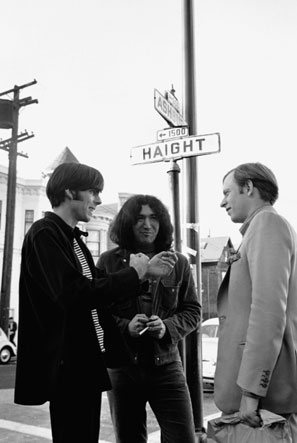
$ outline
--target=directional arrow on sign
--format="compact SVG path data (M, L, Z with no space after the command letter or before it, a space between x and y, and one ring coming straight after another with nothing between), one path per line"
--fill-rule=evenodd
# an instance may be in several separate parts
M157 134L157 140L161 141L164 140L168 139L179 138L183 137L188 136L189 130L187 126L183 126L181 127L168 128L158 131Z

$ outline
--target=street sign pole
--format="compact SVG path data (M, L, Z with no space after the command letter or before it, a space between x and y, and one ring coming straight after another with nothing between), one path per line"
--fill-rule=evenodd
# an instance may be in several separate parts
M180 191L179 180L180 168L176 161L172 160L167 171L169 178L169 186L171 201L171 213L172 223L174 227L174 250L180 252L182 248L181 243L181 236L180 213ZM178 342L178 347L182 362L185 369L186 361L185 340L184 339Z
M171 161L167 172L169 176L169 186L171 197L171 205L172 221L174 228L174 249L179 252L181 252L181 239L180 216L180 195L179 180L180 168L176 161Z
M198 168L198 161L196 157L184 158L185 166L185 177L186 219L187 233L187 246L192 250L197 252L195 256L191 256L190 260L196 275L196 284L199 300L202 307L201 288L201 273L199 219L198 204L198 182L197 178ZM194 11L193 0L183 0L183 24L184 48L183 53L184 57L183 61L184 67L184 113L185 119L188 123L190 134L197 134L196 105L195 71L194 28ZM208 441L203 426L203 396L202 373L202 348L200 330L193 332L186 337L186 372L192 403L195 427L198 442Z

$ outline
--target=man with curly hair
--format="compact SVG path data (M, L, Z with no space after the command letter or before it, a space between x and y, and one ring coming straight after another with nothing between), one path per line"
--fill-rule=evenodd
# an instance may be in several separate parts
M192 443L196 442L191 402L178 348L179 341L198 327L201 310L188 259L180 253L176 253L178 259L170 275L165 278L150 278L146 289L137 300L132 298L114 306L113 313L124 340L129 361L125 366L114 361L112 365L107 363L112 389L108 394L111 412L117 443L147 443L146 407L147 401L160 424L162 443ZM125 202L115 219L111 229L110 238L118 247L103 253L96 264L99 268L108 272L114 272L127 268L129 254L143 253L151 259L160 251L167 251L171 250L173 229L168 211L162 202L154 196L146 195L134 195ZM130 290L123 286L123 292Z

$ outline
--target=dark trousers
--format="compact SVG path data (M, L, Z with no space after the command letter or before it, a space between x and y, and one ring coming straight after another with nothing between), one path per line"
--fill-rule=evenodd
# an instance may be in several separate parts
M101 392L81 393L75 387L71 390L60 382L55 394L49 404L53 443L98 443L100 426L101 398Z
M149 367L133 366L128 368L108 369L112 384L112 391L108 392L111 414L117 443L147 443L146 411L146 403L148 402L158 421L161 431L161 438L163 443L195 443L195 431L190 397L181 362L174 362L166 365Z

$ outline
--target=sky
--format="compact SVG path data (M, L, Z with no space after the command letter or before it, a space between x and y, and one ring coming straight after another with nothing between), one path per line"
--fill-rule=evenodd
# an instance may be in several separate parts
M19 156L17 161L18 175L27 178L39 178L42 172L67 145L80 162L99 168L105 179L105 187L102 196L103 203L117 202L119 192L144 193L156 195L166 203L170 200L166 161L145 165L131 165L130 148L158 141L156 132L169 126L154 108L154 88L163 93L173 85L182 108L184 104L182 0L11 0L1 5L0 93L36 79L38 83L22 90L20 97L38 99L38 103L21 108L19 119L19 132L26 130L34 133L34 138L19 144L19 150L28 153L28 159ZM222 197L222 177L227 171L241 163L259 161L270 167L276 175L280 188L280 198L275 207L297 228L297 197L294 181L297 171L296 165L297 47L297 4L295 0L195 0L194 22L195 28L197 135L220 132L222 152L197 158L200 236L230 236L234 243L240 242L239 225L234 225L220 205ZM0 151L0 164L8 165L8 157L6 152ZM0 136L3 140L10 137L11 131L1 129ZM180 180L183 190L184 174L182 169ZM13 98L9 95L0 98Z

